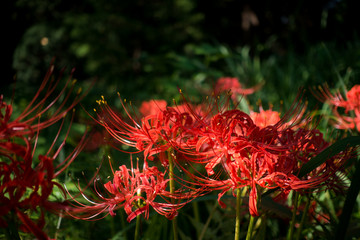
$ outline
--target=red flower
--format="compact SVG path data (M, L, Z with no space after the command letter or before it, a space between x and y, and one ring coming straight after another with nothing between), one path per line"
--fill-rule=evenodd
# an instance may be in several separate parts
M0 191L1 195L0 200L0 227L7 227L6 219L11 212L15 212L21 222L20 229L26 232L30 232L40 239L47 239L46 234L41 230L44 226L44 211L58 212L62 209L66 208L65 204L50 202L48 199L54 188L56 186L65 194L63 187L58 183L53 181L75 158L81 150L85 139L84 137L81 142L68 157L55 168L54 162L65 143L65 139L60 145L60 148L56 150L53 156L49 154L53 147L51 147L46 155L39 155L39 162L36 166L33 156L35 148L28 139L24 139L24 144L20 144L12 142L15 138L11 138L12 141L0 139L0 156L4 161L0 163L0 178L1 182ZM25 211L38 211L40 209L40 217L35 224L25 213ZM60 132L60 130L55 138L54 144Z
M165 100L153 100L149 101L143 101L139 109L140 113L144 116L152 115L156 115L157 113L166 109L167 104Z
M107 103L104 99L98 101L100 108L100 113L97 114L98 119L96 121L105 128L112 137L119 142L130 147L134 147L140 151L138 152L144 152L144 158L152 160L155 154L163 153L171 147L177 142L180 135L181 126L187 126L192 124L193 119L189 113L180 113L176 111L176 107L170 108L170 107L163 111L159 111L155 114L147 115L137 122L129 112L123 103L123 107L127 115L127 119L123 118L120 114L116 113ZM168 165L164 161L163 164Z
M280 113L271 109L267 110L263 110L263 108L261 107L259 112L257 112L251 111L249 115L250 115L251 119L255 122L255 124L261 128L268 127L266 126L274 125L280 121Z
M346 99L338 92L333 95L327 87L320 88L320 90L318 93L314 92L314 95L321 101L326 102L333 106L333 113L336 119L333 123L334 126L339 129L356 129L360 133L360 85L354 85L350 90L346 92ZM344 109L344 113L339 113L339 107Z
M113 216L115 215L115 210L123 208L129 217L127 219L130 223L137 215L144 214L146 220L149 216L150 206L160 214L165 216L169 219L173 219L177 214L177 210L182 207L185 203L172 203L165 198L172 197L176 197L177 194L171 194L166 190L169 179L164 179L164 173L160 172L156 167L144 167L143 171L140 171L138 167L128 169L124 164L118 168L120 169L113 173L113 180L103 185L106 190L105 194L100 191L97 185L97 181L95 181L95 190L96 194L99 198L99 201L90 199L79 189L85 199L93 205L89 206L78 201L72 196L73 200L79 205L67 210L69 214L76 218L83 219L92 219L97 217L104 213L105 214L99 218L102 218L109 214Z
M65 105L70 96L70 92L65 94L65 88L46 106L46 102L54 91L57 83L52 83L48 86L47 84L51 78L52 66L35 96L26 109L14 120L11 119L12 111L12 106L3 101L3 96L0 97L0 156L1 160L0 165L0 227L8 227L7 221L10 215L15 214L19 223L17 223L22 231L30 232L39 239L48 239L48 236L44 233L42 229L45 223L44 218L44 211L58 212L66 207L64 204L52 202L48 199L55 185L65 194L65 192L61 185L53 181L75 158L81 151L85 137L69 156L64 159L58 166L54 167L54 161L58 156L70 131L70 125L65 137L57 150L53 149L56 142L60 134L64 121L62 121L57 134L47 153L38 157L38 162L34 157L39 131L64 118L68 111L72 109L82 97L78 96L67 108ZM62 96L64 97L59 106L47 119L42 117ZM27 216L31 212L37 212L41 214L36 221ZM46 88L44 99L38 100L40 93ZM50 154L53 150L54 154Z
M255 86L254 87L245 89L241 84L238 79L239 78L231 77L222 77L217 80L217 82L215 86L215 91L216 93L227 92L231 90L233 101L234 99L235 101L238 96L248 95L252 94L260 88L261 86L260 84Z
M205 119L197 118L197 128L193 127L191 130L193 134L192 141L188 141L187 148L178 150L188 155L188 161L203 165L208 175L196 173L190 177L205 187L214 190L222 190L219 196L219 203L224 206L220 199L227 191L247 186L250 190L249 195L249 210L252 215L258 215L257 204L259 190L261 194L268 189L280 188L285 195L291 190L301 190L317 188L326 185L335 185L333 178L336 172L348 158L348 154L343 154L331 159L303 178L298 177L301 166L326 148L328 144L317 130L307 130L298 126L298 124L303 124L301 117L305 113L300 105L295 104L284 117L269 124L262 118L254 118L256 122L247 114L239 110L224 110L211 117L210 123Z
M0 106L1 110L0 117L0 138L15 137L20 137L27 134L31 134L35 131L39 131L50 126L64 117L86 94L81 95L77 94L76 98L67 107L66 105L75 86L75 81L72 80L71 76L69 77L60 93L55 96L51 95L55 92L57 86L61 79L62 73L56 82L52 76L54 69L53 64L49 69L41 85L33 98L27 106L17 118L11 121L10 122L10 117L12 114L12 106L5 103L1 94L0 99ZM52 112L48 111L56 102L60 104L55 111ZM46 103L51 96L51 102L47 105ZM43 92L44 95L42 99L38 99ZM70 90L66 92L68 85L70 85ZM80 89L77 93L81 93ZM46 114L46 118L42 117Z

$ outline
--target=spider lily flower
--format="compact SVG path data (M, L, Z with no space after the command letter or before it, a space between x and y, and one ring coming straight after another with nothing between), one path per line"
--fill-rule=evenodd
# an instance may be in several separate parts
M99 199L98 200L90 199L79 186L80 194L92 205L85 204L78 200L68 192L71 197L76 203L73 207L68 209L68 214L78 219L91 220L100 219L108 215L114 216L116 210L123 208L128 216L127 221L130 222L137 216L143 214L146 219L148 219L151 206L155 211L171 220L177 215L177 211L187 203L174 203L167 199L170 197L175 198L181 194L172 194L166 190L169 180L164 178L164 173L160 172L156 167L147 167L145 163L143 170L141 172L138 166L136 168L132 167L130 169L123 165L117 171L113 172L113 179L103 185L105 192L101 191L98 185L98 179L94 180L94 190Z
M152 115L156 115L157 113L166 109L167 103L165 100L152 100L150 101L146 101L142 102L141 107L140 105L139 111L143 116Z
M280 121L280 113L271 109L267 110L264 110L261 106L258 112L251 111L249 115L250 115L251 118L256 124L258 126L261 128L263 128L270 125L274 125Z
M73 70L62 89L57 95L53 96L62 76L64 69L56 81L53 76L54 69L54 65L51 65L42 82L38 90L31 101L19 116L13 120L10 121L10 117L12 113L12 105L6 104L3 99L3 96L0 97L0 108L5 109L3 114L1 112L0 133L0 137L13 136L23 136L27 134L32 134L34 130L39 131L50 126L64 117L69 111L73 109L86 94L86 93L81 94L81 89L77 90L77 95L70 104L66 105L74 89L76 80L72 80ZM52 113L49 109L53 110L53 106L57 108ZM58 103L58 107L54 105ZM69 86L69 89L66 93L66 91ZM50 103L46 104L48 100Z
M178 149L188 156L187 160L195 164L203 165L207 174L194 174L191 178L205 187L214 190L221 190L218 196L219 204L224 206L220 199L227 191L245 187L249 187L249 210L251 215L258 215L257 205L259 192L263 193L268 189L278 188L286 196L290 190L302 191L308 189L314 189L324 185L328 186L335 184L333 180L334 173L339 170L349 156L345 153L331 159L304 177L298 177L301 166L326 148L328 144L323 138L321 133L314 129L310 130L303 127L305 122L310 122L309 118L304 118L304 105L297 103L280 119L277 113L274 118L276 121L270 123L256 115L251 116L237 109L224 110L210 117L210 121L197 118L198 128L192 128L194 136L185 149ZM271 117L273 113L269 111Z
M76 157L82 149L85 141L85 134L78 146L61 162L56 166L55 161L63 148L70 131L71 123L63 140L57 150L54 146L57 142L65 121L65 115L77 104L81 97L76 97L74 101L67 107L64 107L70 96L70 92L65 94L65 88L57 95L53 97L52 95L58 82L47 85L50 80L53 69L53 65L49 71L35 96L26 109L14 120L12 120L12 105L8 104L3 100L3 96L0 97L0 181L0 227L5 228L9 227L8 221L14 214L16 223L22 231L31 233L39 239L49 239L43 230L45 223L44 215L45 211L58 212L66 207L63 203L51 202L49 198L55 186L65 195L65 191L61 185L54 181L54 180ZM40 155L35 159L35 154L40 130L50 126L61 119L60 127L47 153ZM62 95L64 97L59 106L48 118L41 118L44 114L57 103ZM29 217L28 213L38 213L40 216L35 220ZM43 98L39 100L40 93L47 89ZM46 101L51 99L50 104L46 105ZM71 91L75 86L71 86Z
M54 180L78 155L84 145L85 139L85 135L79 144L64 160L56 166L54 162L65 144L65 140L61 141L59 149L53 149L61 130L61 126L53 143L45 155L39 155L37 162L34 158L37 138L34 145L28 138L20 138L25 142L17 141L16 143L16 138L6 139L0 139L0 157L2 160L0 164L0 179L1 183L0 190L0 227L8 227L7 220L10 214L15 213L20 223L20 229L25 232L30 232L40 239L49 239L43 231L44 223L44 215L45 211L57 213L66 208L66 204L49 201L49 197L55 186L65 195L65 191L61 185ZM26 212L39 212L40 216L37 221L30 219ZM69 135L70 126L65 138Z
M143 117L138 122L129 112L122 101L123 108L125 111L128 119L123 118L123 117L109 106L103 97L98 103L100 107L100 111L97 111L97 117L96 121L105 128L112 137L119 142L125 145L136 148L140 152L144 152L144 158L152 160L156 154L163 153L173 146L179 136L179 131L183 125L191 125L193 120L189 113L180 113L176 111L176 107L169 107L164 110L159 109L155 114L147 115ZM163 162L164 166L168 163Z
M259 84L251 88L243 88L242 84L239 82L238 78L234 77L222 77L217 80L215 87L215 90L217 93L226 92L230 90L233 94L231 99L236 100L238 96L241 96L248 95L252 94L260 88L261 88L262 84Z
M354 116L345 116L340 114L336 111L333 112L336 119L336 120L333 124L335 128L340 129L345 129L343 130L352 129L356 129L359 133L360 131L360 110L358 111L354 111Z
M355 129L360 133L360 85L354 85L350 90L346 92L345 97L341 94L337 92L333 94L331 92L327 86L319 88L319 92L315 92L313 93L320 101L328 103L333 106L333 113L335 118L335 122L333 124L336 128L341 129ZM338 108L343 108L344 112L340 114Z
M221 196L230 189L233 190L247 186L251 187L249 203L250 214L257 215L256 205L257 197L257 189L256 185L266 185L262 183L264 177L275 173L275 164L279 156L286 152L285 148L277 145L278 130L271 126L260 129L252 120L249 115L239 110L231 110L217 114L212 118L211 125L207 127L207 132L201 134L196 145L196 154L202 156L200 163L205 164L205 168L209 176L216 175L216 168L219 164L226 174L225 179L204 180L204 184L209 187L213 186L218 190L223 190L219 195L219 203L224 206L220 200Z
M323 102L327 102L331 105L344 108L346 112L360 108L360 85L355 85L348 91L345 92L346 100L340 92L335 92L337 93L332 94L330 90L327 86L323 87L319 87L319 94L314 94L319 100Z

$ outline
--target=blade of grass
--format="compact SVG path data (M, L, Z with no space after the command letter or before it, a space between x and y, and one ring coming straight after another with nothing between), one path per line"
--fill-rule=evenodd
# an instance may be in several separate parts
M360 191L360 160L358 160L356 166L354 167L356 167L351 184L345 199L344 207L341 214L339 219L339 223L337 227L335 237L334 239L345 239L346 232L350 221L354 206L356 202L356 199Z
M328 159L345 150L350 147L354 147L358 145L360 145L360 137L356 136L352 136L339 140L330 146L313 158L310 161L303 165L298 176L300 178L306 175L326 161Z

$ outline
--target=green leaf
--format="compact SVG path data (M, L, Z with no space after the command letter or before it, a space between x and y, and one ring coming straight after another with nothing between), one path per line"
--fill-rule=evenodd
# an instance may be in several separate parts
M354 206L356 202L356 199L359 194L360 190L360 160L358 160L355 169L356 167L353 177L352 181L345 200L344 207L341 214L339 219L339 223L336 230L335 239L345 239L346 232L350 221Z
M352 136L340 140L336 142L330 146L313 158L302 167L299 174L299 179L309 173L330 158L343 151L349 148L350 147L354 147L358 145L360 145L360 137L356 136Z

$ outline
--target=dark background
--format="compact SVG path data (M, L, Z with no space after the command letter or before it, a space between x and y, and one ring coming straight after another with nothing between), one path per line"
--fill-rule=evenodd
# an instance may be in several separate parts
M223 1L207 0L161 0L149 1L141 0L129 1L89 0L81 1L57 0L53 1L37 0L27 0L7 1L5 8L5 28L3 40L4 58L3 68L5 72L0 85L4 89L12 83L15 75L19 86L38 86L52 58L56 58L55 64L59 67L76 68L75 77L81 81L97 78L105 85L126 94L142 91L162 94L165 88L174 89L171 83L160 89L155 87L164 84L165 78L177 85L186 78L187 74L177 80L170 79L174 72L183 71L169 56L187 56L190 60L195 49L188 46L198 46L202 44L223 45L231 49L240 48L247 45L250 49L250 55L265 59L271 56L284 56L291 53L300 56L304 55L311 46L324 42L330 42L334 48L342 49L347 48L349 42L357 42L359 30L357 18L358 12L354 1L339 0L299 1L250 1L228 0ZM200 68L184 66L185 71L197 72ZM46 45L40 44L44 37L49 41ZM250 22L255 17L258 23ZM149 95L138 94L140 98ZM210 48L207 53L211 54Z

